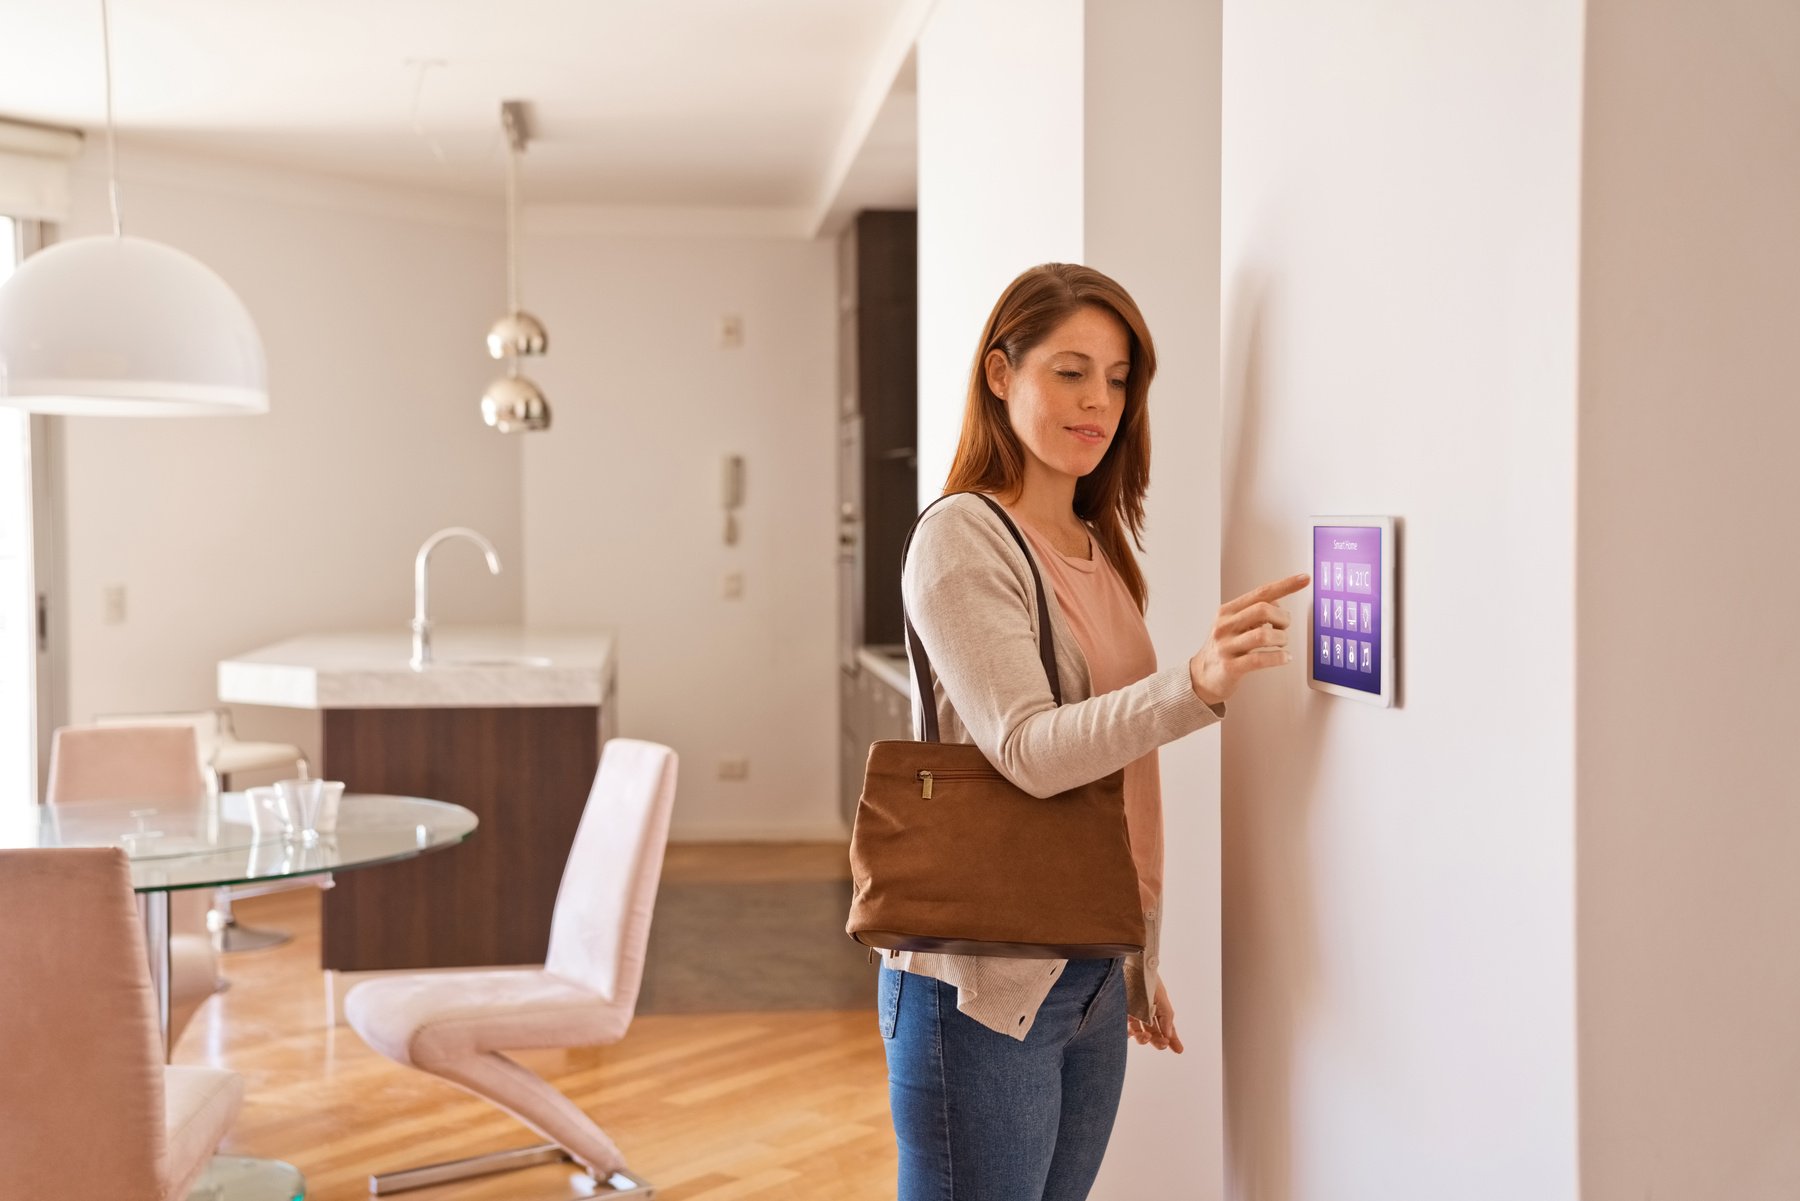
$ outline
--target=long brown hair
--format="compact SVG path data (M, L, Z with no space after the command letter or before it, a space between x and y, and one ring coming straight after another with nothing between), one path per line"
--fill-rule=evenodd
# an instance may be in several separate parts
M981 491L1014 498L1022 492L1025 453L1009 421L1006 405L987 385L986 358L995 349L1002 351L1013 368L1060 324L1084 306L1104 309L1119 318L1128 331L1131 350L1125 407L1113 440L1097 468L1077 481L1074 502L1075 515L1090 524L1096 538L1141 610L1147 606L1147 586L1132 549L1140 549L1150 457L1150 435L1146 408L1149 385L1156 368L1153 342L1139 308L1122 286L1101 272L1077 264L1047 263L1026 270L1005 289L988 318L974 361L958 448L945 485L944 492Z

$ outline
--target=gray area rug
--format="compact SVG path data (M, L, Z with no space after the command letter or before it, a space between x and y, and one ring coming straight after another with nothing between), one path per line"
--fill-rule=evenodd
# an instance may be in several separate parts
M658 894L637 1010L638 1014L873 1009L877 969L867 961L867 948L857 945L844 931L851 895L849 880L760 883L664 883Z

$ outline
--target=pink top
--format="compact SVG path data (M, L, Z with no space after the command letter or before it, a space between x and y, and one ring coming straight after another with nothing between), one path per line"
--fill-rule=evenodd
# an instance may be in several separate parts
M1087 660L1093 697L1123 688L1157 672L1155 650L1142 615L1125 584L1096 541L1091 541L1092 559L1065 555L1018 513L1007 510L1029 540L1066 619ZM1124 796L1129 835L1145 908L1153 908L1161 895L1163 875L1163 832L1158 751L1152 750L1124 768Z

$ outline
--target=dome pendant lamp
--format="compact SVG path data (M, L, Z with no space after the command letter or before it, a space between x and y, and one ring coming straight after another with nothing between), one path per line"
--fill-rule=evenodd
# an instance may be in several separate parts
M263 347L254 322L240 299L219 276L191 256L164 244L123 234L119 205L113 118L108 0L100 0L106 80L106 131L113 232L60 242L28 258L0 287L0 405L33 412L74 415L173 416L267 412L269 405Z
M491 383L482 397L481 410L485 423L503 433L540 431L550 427L550 408L539 386L518 373L519 356L543 354L547 349L547 333L539 319L521 310L518 303L517 196L517 157L526 147L528 138L524 103L516 101L502 102L501 117L508 143L506 169L507 270L507 313L490 328L486 340L491 358L508 360L507 374Z

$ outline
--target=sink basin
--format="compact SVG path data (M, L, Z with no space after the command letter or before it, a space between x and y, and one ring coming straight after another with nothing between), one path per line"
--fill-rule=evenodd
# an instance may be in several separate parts
M430 665L440 667L472 667L479 668L512 667L546 668L553 665L549 658L539 656L519 655L487 655L466 657L436 657Z

